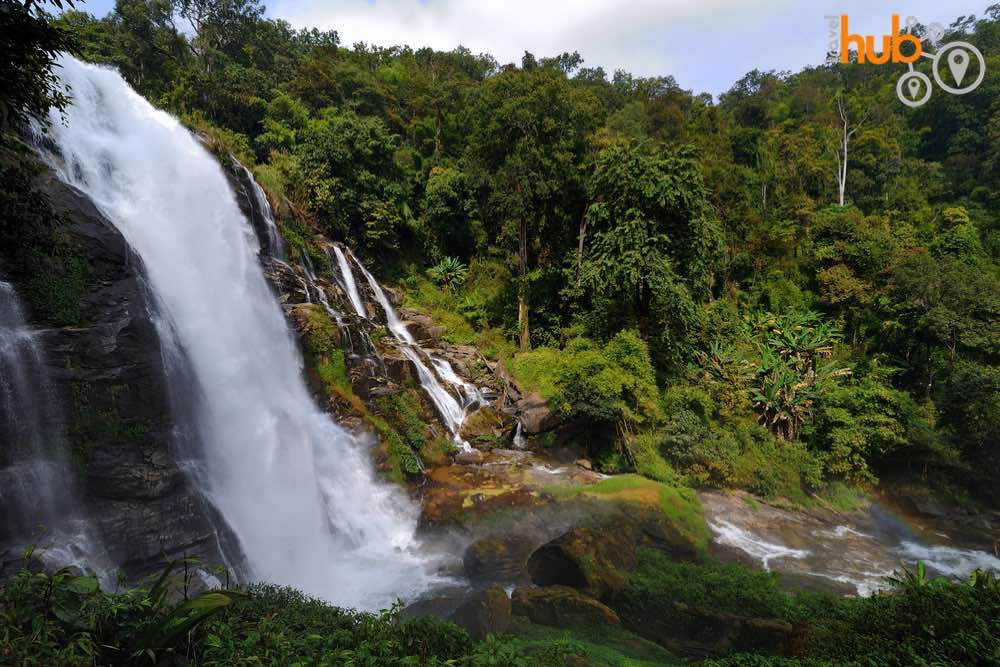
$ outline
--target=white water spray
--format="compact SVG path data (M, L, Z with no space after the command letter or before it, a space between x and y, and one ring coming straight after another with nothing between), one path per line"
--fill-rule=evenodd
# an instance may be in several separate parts
M34 555L51 570L66 567L95 571L107 587L113 583L112 566L94 527L80 507L74 475L66 459L65 427L60 402L47 371L39 332L29 327L13 285L0 280L0 439L8 465L0 469L0 542L6 542L15 554L28 545L34 545Z
M376 482L364 447L315 406L303 382L299 357L280 310L267 285L247 233L249 226L219 165L174 118L152 106L128 87L116 72L62 56L58 75L73 91L64 123L54 111L51 135L65 162L56 168L61 179L85 192L126 237L143 261L160 310L189 358L196 385L187 391L198 396L196 428L203 447L205 492L237 535L253 577L290 585L341 604L373 609L417 592L429 584L423 560L411 553L417 510L396 488Z
M781 544L766 541L743 529L725 520L720 519L716 522L708 522L709 526L716 535L716 542L740 549L752 557L760 561L765 570L770 570L771 560L779 560L787 558L798 559L806 558L810 553L809 551L794 549Z

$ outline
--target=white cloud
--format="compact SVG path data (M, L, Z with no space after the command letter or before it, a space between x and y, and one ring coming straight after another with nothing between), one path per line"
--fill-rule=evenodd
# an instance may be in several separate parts
M500 63L519 62L525 49L539 56L555 55L564 51L579 51L588 66L602 66L610 73L620 67L638 75L673 75L684 88L720 93L751 68L795 70L822 60L828 40L824 15L846 12L852 16L852 26L882 35L892 12L948 22L962 13L982 12L981 2L956 0L944 7L936 0L910 0L906 3L883 0L824 0L809 3L793 0L752 1L748 0L276 0L269 5L269 15L286 19L295 26L338 30L345 46L358 41L384 46L403 44L449 50L460 44L477 53L490 52Z

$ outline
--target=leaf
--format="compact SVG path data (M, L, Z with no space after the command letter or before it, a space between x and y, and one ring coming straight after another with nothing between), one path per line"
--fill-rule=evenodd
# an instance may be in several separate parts
M91 575L89 576L79 576L71 578L67 583L67 589L71 592L82 595L92 594L99 591L99 584L96 576Z

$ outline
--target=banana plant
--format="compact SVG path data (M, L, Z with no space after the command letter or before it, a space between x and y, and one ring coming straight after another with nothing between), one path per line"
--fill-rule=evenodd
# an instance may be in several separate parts
M737 384L746 388L759 422L780 438L790 441L797 437L806 421L812 416L817 400L839 379L852 371L831 361L836 344L841 338L836 328L814 311L794 312L779 316L769 312L752 314L743 321L744 339L753 359L742 357L744 364L734 362L734 347L727 348L716 342L710 344L709 349L697 357L704 377L712 382Z

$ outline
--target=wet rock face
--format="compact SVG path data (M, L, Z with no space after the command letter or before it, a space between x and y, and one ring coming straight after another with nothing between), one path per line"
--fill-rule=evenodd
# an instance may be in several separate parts
M499 635L505 633L511 624L512 616L512 610L511 601L506 592L501 586L494 585L476 593L467 600L450 616L450 620L467 630L474 639L481 640L490 634Z
M516 407L525 435L536 435L556 428L560 423L560 419L553 413L549 404L543 397L536 393L529 393L516 403Z
M620 625L621 621L615 612L605 605L573 588L565 586L548 586L519 588L514 591L511 602L513 614L526 617L534 623L557 627L566 627L586 625Z
M495 582L509 582L518 581L524 578L526 562L533 546L532 541L525 537L515 535L483 538L473 543L466 549L463 559L466 574L472 583Z
M400 309L399 314L403 322L410 333L419 343L431 343L438 340L447 333L446 328L435 323L432 318L419 312L407 309Z
M68 439L74 460L83 469L85 504L98 521L108 551L129 577L157 568L162 555L197 555L213 563L221 562L212 526L202 508L202 500L179 467L171 451L171 403L158 334L151 317L152 306L143 282L141 263L120 234L85 196L46 174L39 177L37 186L48 195L54 208L69 219L64 231L88 266L77 326L51 330L45 338L46 355L54 382L64 400Z

